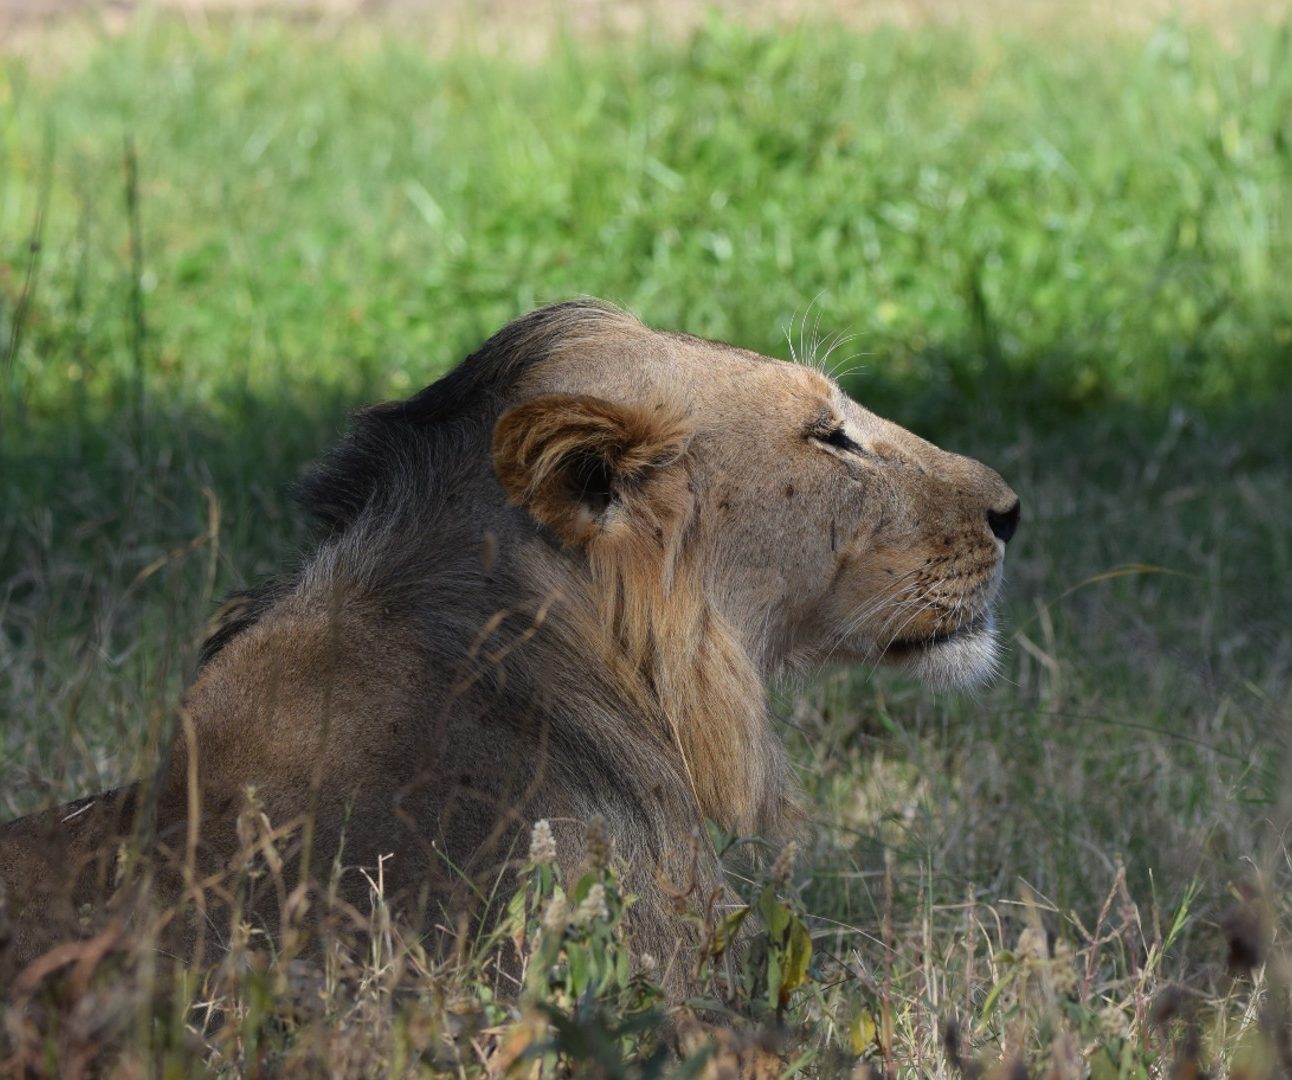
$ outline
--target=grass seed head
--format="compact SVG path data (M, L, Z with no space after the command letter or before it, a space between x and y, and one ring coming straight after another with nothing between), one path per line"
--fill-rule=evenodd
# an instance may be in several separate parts
M1019 937L1016 950L1020 959L1026 963L1035 964L1042 964L1048 959L1048 947L1045 932L1038 927L1029 926L1022 931Z
M1068 940L1059 940L1055 946L1051 972L1054 991L1061 996L1067 996L1076 993L1079 985L1079 977L1076 966L1074 950Z
M604 886L600 882L591 886L587 895L574 912L573 920L577 925L585 926L597 921L606 921L610 918Z
M770 870L770 880L778 886L784 886L789 882L798 853L797 844L793 841L789 841L778 855Z
M1098 1013L1097 1026L1100 1036L1107 1040L1124 1038L1128 1032L1127 1016L1119 1005L1109 1004Z
M557 851L556 842L549 821L545 819L539 819L532 827L529 850L529 861L532 865L549 864L554 863L557 858Z
M608 868L612 851L612 843L607 824L604 819L598 815L593 817L588 821L586 831L586 859L588 867L594 871L601 871Z
M542 917L542 925L544 929L552 933L559 934L563 932L571 917L570 907L563 895L554 895L544 909Z

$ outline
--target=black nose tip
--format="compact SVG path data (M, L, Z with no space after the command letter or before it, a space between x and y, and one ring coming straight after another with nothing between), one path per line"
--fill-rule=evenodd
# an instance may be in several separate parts
M987 515L987 522L993 534L1003 542L1008 543L1015 533L1021 516L1021 501L1016 499L1012 505L1005 511L988 510Z

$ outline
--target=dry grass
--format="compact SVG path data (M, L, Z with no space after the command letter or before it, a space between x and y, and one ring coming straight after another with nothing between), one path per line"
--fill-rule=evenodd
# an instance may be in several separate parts
M85 912L83 933L20 971L0 997L0 1073L27 1076L155 1075L506 1076L808 1075L1092 1078L1213 1075L1272 1080L1292 1070L1292 956L1287 941L1289 848L1274 840L1241 882L1212 932L1225 953L1177 980L1180 944L1198 939L1198 882L1174 911L1136 900L1121 861L1113 862L1101 902L1082 914L1024 887L1015 901L979 897L971 887L961 902L936 902L933 881L901 880L900 843L887 849L874 882L880 903L872 930L803 914L790 850L747 886L751 914L772 931L736 958L726 946L739 911L723 915L683 898L705 932L693 957L699 994L688 1009L669 1008L657 986L654 960L634 953L621 921L626 906L610 845L601 845L578 882L561 881L549 840L536 827L522 886L488 935L459 934L459 948L435 957L402 931L385 907L380 864L367 872L370 906L361 911L337 902L332 887L293 890L281 874L290 841L250 799L239 828L248 845L221 891L236 895L249 877L264 878L290 899L272 939L238 918L209 930L225 947L199 970L176 965L155 947L170 920L193 917L195 894L175 909L151 903L146 864L133 862L107 912Z

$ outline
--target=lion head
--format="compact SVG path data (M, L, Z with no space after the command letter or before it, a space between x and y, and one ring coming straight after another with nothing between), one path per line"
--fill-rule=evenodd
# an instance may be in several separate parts
M620 312L594 308L596 315L517 381L495 430L493 450L496 472L508 496L563 545L581 553L607 605L639 604L637 613L617 616L620 632L643 639L669 618L669 607L685 606L701 596L764 676L836 659L901 666L938 685L958 687L990 675L998 652L992 606L1001 581L1005 547L1019 523L1020 500L995 471L972 459L949 453L863 408L818 370L681 334L653 332ZM669 642L650 641L651 650L669 649Z

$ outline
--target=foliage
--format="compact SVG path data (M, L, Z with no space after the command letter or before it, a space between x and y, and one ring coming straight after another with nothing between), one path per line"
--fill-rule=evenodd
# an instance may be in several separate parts
M533 849L525 882L513 897L503 927L525 965L521 1006L537 1015L507 1042L510 1069L534 1060L549 1075L559 1068L611 1077L658 1075L669 1048L656 1035L664 1020L663 995L653 981L651 964L635 964L624 936L624 914L635 898L625 895L607 856L588 867L568 893L562 886L558 865ZM536 838L547 823L535 825Z

